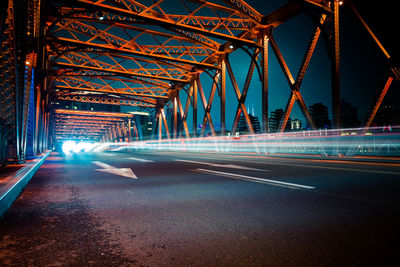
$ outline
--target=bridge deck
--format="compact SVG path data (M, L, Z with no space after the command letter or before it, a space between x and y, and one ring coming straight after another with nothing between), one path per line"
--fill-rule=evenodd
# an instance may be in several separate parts
M298 159L234 157L225 155L193 153L143 152L113 152L64 156L53 152L39 170L15 204L4 216L0 223L0 264L33 265L71 265L86 264L91 265L186 266L216 266L233 265L238 266L359 265L383 264L395 258L398 250L400 198L398 193L400 168L399 164L353 163Z

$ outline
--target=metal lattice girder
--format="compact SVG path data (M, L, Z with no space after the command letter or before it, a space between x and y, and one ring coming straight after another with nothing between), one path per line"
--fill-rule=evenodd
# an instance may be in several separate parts
M293 106L296 101L309 125L313 127L313 122L300 90L301 85L322 28L328 43L332 66L332 96L334 107L334 126L340 126L339 89L339 58L338 1L313 0L291 1L265 17L243 0L173 0L151 1L121 0L47 0L56 12L46 15L46 66L43 72L48 74L49 98L53 102L63 100L120 105L140 106L155 110L159 139L163 134L168 137L189 136L188 118L192 113L193 136L197 135L198 120L197 99L199 95L205 113L202 119L202 136L208 123L211 131L215 136L211 113L216 90L220 98L221 116L221 133L225 134L226 77L230 78L238 103L231 132L236 131L240 116L244 116L249 132L255 132L245 106L245 102L255 69L259 73L261 84L263 127L268 132L268 100L268 70L268 47L272 48L290 87L290 94L280 126L280 131L284 130ZM272 34L272 29L304 11L315 20L316 27L297 75L293 77ZM228 55L237 49L242 49L250 56L251 61L243 87L239 87L232 69L234 61L228 62ZM123 140L127 134L127 129L118 124L109 125L108 131L101 140ZM203 89L199 76L205 72L213 79L209 97ZM166 118L166 107L172 110L173 121ZM186 93L186 106L181 103L180 93ZM398 69L392 67L393 75L398 76ZM82 122L76 121L76 126L81 130ZM94 124L87 124L88 129L94 128ZM178 130L179 113L181 122Z
M111 44L104 44L92 43L79 40L70 39L62 37L55 37L49 40L60 43L68 47L85 47L97 49L105 53L109 52L110 53L122 54L138 57L150 58L158 61L173 62L184 64L191 66L196 66L206 68L219 68L216 65L202 62L193 60L176 57L172 57L160 54L152 54L140 51L135 51L130 49L117 47Z
M58 16L48 22L47 39L50 59L54 62L50 65L56 72L56 87L60 90L81 88L75 83L92 83L94 79L101 79L104 86L83 86L89 90L105 93L128 92L142 96L165 97L175 94L170 90L171 84L189 84L195 75L191 71L193 67L218 70L221 44L221 40L258 47L253 28L261 22L261 14L243 1L228 1L216 3L202 0L176 1L181 11L177 12L168 1L161 1L148 6L132 0L122 2L110 0L102 1L80 0L62 1L52 0L58 11ZM129 86L115 90L111 90L112 85L120 76L143 84L139 90ZM167 82L167 86L145 88L144 84L153 83L157 80ZM71 82L59 77L63 75L71 77L81 76L83 80ZM154 39L153 44L149 43L148 39ZM113 81L106 76L115 76ZM90 99L95 104L98 100ZM191 2L189 6L185 1Z
M149 107L154 108L156 104L152 104L141 101L130 100L126 99L117 99L108 97L88 96L75 95L73 96L59 96L58 99L60 100L69 101L82 102L91 103L102 104L121 105L134 106L145 107Z
M16 108L15 102L16 86L16 55L15 32L15 21L13 4L13 0L9 0L6 5L3 1L3 3L5 10L0 14L0 18L2 18L1 25L1 32L0 36L1 40L1 49L0 53L1 58L0 79L1 92L0 99L0 109L1 113L0 116L4 121L8 129L8 143L11 144L16 142L15 137L15 132L16 122L15 118Z
M131 119L135 116L127 113L109 112L81 111L77 110L70 110L56 109L54 112L54 132L56 140L87 139L94 139L99 141L111 132L117 127L120 129L118 137L126 136L126 128L130 119Z
M201 17L196 14L208 11L214 13L218 11L227 15L224 17L232 17L232 16L246 20L243 16L243 14L239 8L230 8L207 1L197 0L190 0L198 5L197 8L186 15L176 19L176 16L170 18L169 13L163 10L168 8L168 1L160 1L156 4L148 7L142 5L135 1L128 1L128 3L133 5L131 6L118 5L113 1L106 1L76 0L70 2L77 7L81 7L92 10L95 9L99 10L119 16L124 17L128 20L130 19L136 22L142 22L159 25L166 28L170 28L190 32L204 36L209 36L219 38L223 40L238 40L229 28L225 20L220 19L219 27L215 27L212 29L206 29L202 24L198 25L190 25L194 21L189 19L192 17ZM240 41L254 45L258 43L245 39L241 39ZM103 14L103 19L107 18ZM138 4L142 7L137 8ZM223 32L219 31L222 27ZM200 24L202 21L198 21Z
M162 98L167 98L168 93L167 89L159 86L146 86L146 83L141 81L142 85L141 87L138 87L136 80L124 79L113 77L96 76L96 82L89 81L89 80L79 76L61 76L56 79L56 83L53 87L57 90L60 89L76 91L96 92L101 93L119 94L124 95L147 97ZM112 83L116 81L121 83L126 87L115 87Z

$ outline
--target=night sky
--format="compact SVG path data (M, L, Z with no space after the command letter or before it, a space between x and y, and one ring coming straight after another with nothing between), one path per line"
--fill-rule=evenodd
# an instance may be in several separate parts
M341 51L341 97L345 100L358 108L359 120L364 121L375 98L376 93L381 90L387 78L387 69L383 55L349 7L345 3L340 9ZM277 27L274 31L274 35L280 49L294 77L296 76L306 48L314 28L313 22L309 16L304 13ZM330 66L325 41L321 35L300 90L308 106L320 102L328 106L328 110L331 115L331 91ZM393 26L394 10L387 6L370 6L364 1L351 1L355 6L380 40L392 57L397 57L395 49L397 44L389 27ZM290 89L274 55L270 48L269 55L269 110L272 111L278 108L284 108L290 93ZM254 105L255 115L261 118L260 85L255 74L254 76L246 104L251 109ZM287 1L273 0L266 1L260 0L247 1L262 14L268 14L283 5ZM246 56L237 50L232 56L232 61L241 63L235 64L237 73L241 73L243 83L247 68ZM396 106L394 99L399 96L399 82L393 82L386 99L391 98L392 105ZM304 119L296 103L290 117L301 119L305 123ZM231 119L228 114L227 122Z

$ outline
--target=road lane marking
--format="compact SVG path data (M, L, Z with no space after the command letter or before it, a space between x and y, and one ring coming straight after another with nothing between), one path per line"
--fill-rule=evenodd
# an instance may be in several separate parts
M104 153L104 155L109 156L117 156L114 154L108 153Z
M293 189L299 189L297 188L306 189L315 189L315 187L311 186L304 185L292 183L290 183L274 180L256 177L244 175L230 173L212 170L197 168L198 169L194 169L194 171L204 173L212 174L236 179L258 182L267 184L287 187Z
M153 162L155 161L140 158L130 157L125 159L128 159L142 162Z
M96 169L96 171L106 172L107 173L111 173L115 175L121 176L129 178L137 179L137 176L133 173L132 169L128 168L117 168L105 163L98 161L93 161L91 162L103 169Z
M216 167L229 168L233 169L248 170L265 171L269 171L271 170L266 170L254 168L244 166L229 164L219 164L206 162L202 162L189 160L175 159L174 161L191 163L207 165L209 166Z

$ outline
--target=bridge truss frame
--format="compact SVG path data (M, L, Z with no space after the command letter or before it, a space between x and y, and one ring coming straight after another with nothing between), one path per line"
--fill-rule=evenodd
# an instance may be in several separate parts
M330 55L333 120L333 128L340 128L340 96L339 1L311 0L291 1L269 15L263 15L243 0L187 0L175 1L180 5L172 8L166 0L154 1L146 5L134 0L9 0L2 7L1 27L2 33L7 33L1 52L5 60L1 71L2 93L2 114L9 127L9 149L13 158L20 162L25 161L28 132L34 131L34 152L40 152L49 146L50 111L53 104L59 101L69 101L136 106L155 110L154 134L160 138L197 137L198 119L202 122L201 136L205 134L206 124L213 136L226 133L226 83L231 84L236 96L237 106L231 133L236 133L240 117L244 116L249 133L255 133L245 103L253 75L258 72L261 91L263 133L268 131L268 50L270 46L288 83L290 94L278 131L283 131L296 101L308 124L314 129L314 125L300 88L321 33L326 38ZM315 20L315 29L305 52L303 61L295 79L289 69L274 37L274 28L304 12ZM251 57L244 85L239 86L229 55L237 49L242 49ZM399 69L392 66L388 80L372 110L366 126L370 125L393 80L399 78ZM216 97L219 101L220 111L220 132L215 128L211 112ZM34 90L34 125L28 126L30 90ZM206 75L213 81L207 97L199 75ZM381 49L386 52L365 22L350 3L352 9ZM165 114L168 105L172 110L173 118L169 125ZM204 111L204 118L198 118L198 104ZM190 115L193 123L191 130L187 122ZM175 8L180 12L170 13Z

